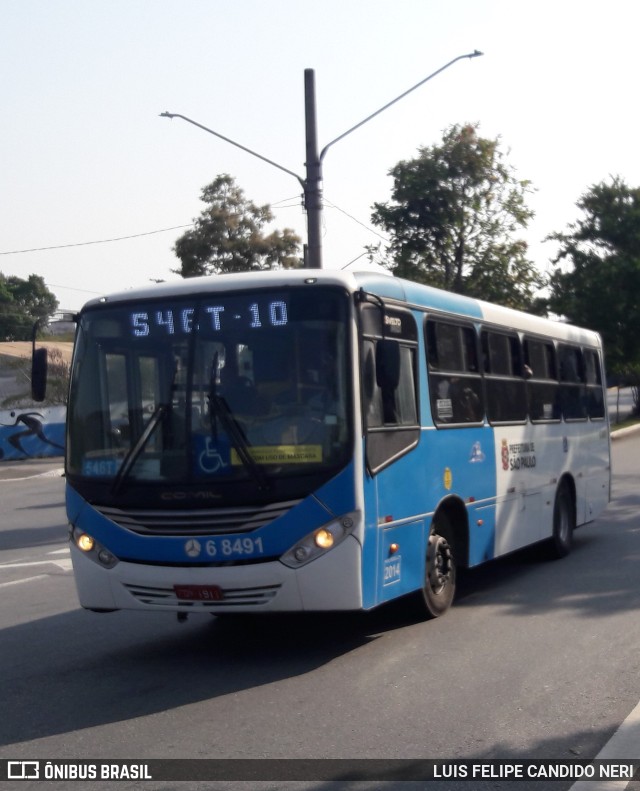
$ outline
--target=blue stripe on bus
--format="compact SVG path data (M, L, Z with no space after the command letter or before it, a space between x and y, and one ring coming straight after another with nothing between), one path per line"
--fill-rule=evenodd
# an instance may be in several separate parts
M231 541L230 549L237 540L249 535L236 533L224 534L198 535L194 537L200 545L200 552L194 556L186 555L186 543L192 536L187 531L181 536L168 536L142 535L118 526L86 502L67 484L67 506L70 519L77 528L90 534L118 558L142 562L171 563L198 563L231 560L258 560L261 555L265 557L279 557L300 539L318 527L329 522L333 515L316 496L309 496L280 518L250 533L256 547L261 546L262 552L247 552L243 550L221 556L222 541ZM353 509L353 474L342 471L350 482L348 490L344 480L336 483L333 494L329 486L326 493L327 503L334 507L344 508L344 513ZM213 556L207 549L207 541L213 541L219 549ZM335 494L341 485L349 495L341 499ZM255 541L260 538L260 545Z
M363 272L355 274L359 284L365 291L370 291L380 296L422 306L433 310L446 312L480 319L483 318L481 304L475 299L418 283L402 280L387 276Z

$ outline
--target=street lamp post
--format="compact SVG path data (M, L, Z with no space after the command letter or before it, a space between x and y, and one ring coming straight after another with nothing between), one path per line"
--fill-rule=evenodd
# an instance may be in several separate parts
M318 154L315 90L314 70L306 69L304 73L305 101L306 169L306 178L304 182L304 205L307 212L307 245L304 258L304 268L322 268L322 242L321 237L322 215L322 160Z
M307 212L307 230L308 236L304 266L308 268L322 268L322 247L321 236L322 214L322 185L323 177L322 168L324 157L330 147L347 136L458 61L467 58L471 59L483 55L476 49L474 52L459 56L449 62L330 142L318 153L315 90L315 74L313 69L306 69L304 73L305 98L306 174L305 178L260 154L181 114L162 112L161 117L180 118L266 162L296 178L304 189L304 205Z

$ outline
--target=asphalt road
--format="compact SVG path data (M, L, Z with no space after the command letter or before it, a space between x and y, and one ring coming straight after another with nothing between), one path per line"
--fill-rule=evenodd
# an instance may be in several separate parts
M603 517L576 532L574 553L561 561L548 562L536 547L466 574L455 606L443 619L426 623L415 619L400 601L370 614L274 617L228 620L202 615L180 625L172 615L121 613L98 615L78 609L66 541L62 478L51 468L46 476L0 481L0 595L1 758L388 758L592 758L601 751L640 700L640 574L640 488L638 484L639 434L614 442L614 500ZM344 789L518 789L569 788L572 783L400 783L310 782L288 783L289 791L336 791ZM112 785L119 789L277 789L282 783L149 783L130 781ZM5 788L41 788L37 782L16 781ZM60 781L53 788L79 788L77 783ZM640 759L640 733L635 754L624 758Z

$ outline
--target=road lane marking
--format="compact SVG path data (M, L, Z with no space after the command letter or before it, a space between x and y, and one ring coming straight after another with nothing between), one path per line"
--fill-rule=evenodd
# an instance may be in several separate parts
M72 562L70 558L68 559L34 561L11 563L4 563L0 564L0 570L8 568L20 568L47 565L55 565L64 571L68 571L72 569Z
M596 756L594 760L606 760L632 762L636 768L640 760L640 701ZM627 779L622 780L607 780L599 781L581 780L570 787L569 791L623 791L631 782Z
M64 473L64 468L60 468L41 473L36 473L22 477L14 477L0 478L0 483L11 483L30 480L37 478L54 477L62 477Z
M24 583L42 579L47 579L49 575L38 575L36 576L30 577L12 581L3 583L0 583L0 588L3 588Z

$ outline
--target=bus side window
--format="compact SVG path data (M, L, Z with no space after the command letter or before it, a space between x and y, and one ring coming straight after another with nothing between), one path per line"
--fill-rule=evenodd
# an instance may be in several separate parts
M600 362L597 352L590 350L584 350L585 375L587 396L587 408L588 414L591 419L603 419L605 416L605 398L602 381Z
M417 421L415 374L415 363L412 349L393 340L382 339L377 342L376 349L376 380L381 396L383 419L384 425L415 425Z
M392 317L401 316L402 333L395 337L363 337L361 350L362 368L361 376L363 421L366 433L366 459L369 472L374 475L416 446L420 436L418 405L417 367L416 351L417 347L417 329L413 317L406 311L391 312L388 308L386 315Z
M417 413L415 356L412 348L405 346L394 340L381 339L376 342L365 340L363 346L363 376L365 415L368 428L380 427L409 426L417 424Z
M462 325L438 320L428 319L426 325L426 340L430 395L433 419L436 425L478 423L482 422L484 415L484 401L481 375L478 360L476 333L472 325Z
M381 392L377 382L376 367L375 356L376 358L375 343L370 340L363 341L363 397L365 422L368 427L380 427L384 424L383 416Z
M517 335L494 331L483 330L481 336L487 399L487 418L492 423L525 422L527 415L526 382L525 383L520 341Z
M560 383L560 397L563 416L566 420L572 420L587 419L587 405L584 366L581 348L564 344L558 344L559 375Z
M561 414L555 350L552 342L529 338L526 338L524 343L525 363L530 373L527 384L530 420L535 421L555 421L560 420Z

